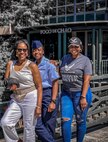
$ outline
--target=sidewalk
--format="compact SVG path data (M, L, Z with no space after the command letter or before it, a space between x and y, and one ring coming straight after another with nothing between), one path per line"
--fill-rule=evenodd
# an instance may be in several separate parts
M108 142L108 126L103 128L102 128L92 132L86 134L84 141L85 142ZM72 141L72 142L76 142L76 141L75 137Z
M99 129L91 132L87 133L85 137L84 142L108 142L108 124L106 127L102 128ZM72 139L72 141L70 142L76 142L76 138ZM4 139L0 139L0 142L5 142L5 140ZM62 142L61 139L60 141L56 141L58 142ZM21 135L21 137L22 137L22 136Z

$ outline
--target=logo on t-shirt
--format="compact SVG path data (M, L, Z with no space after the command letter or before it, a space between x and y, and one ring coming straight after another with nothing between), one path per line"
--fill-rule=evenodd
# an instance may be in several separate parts
M76 64L73 64L69 66L66 64L65 66L65 70L68 71Z

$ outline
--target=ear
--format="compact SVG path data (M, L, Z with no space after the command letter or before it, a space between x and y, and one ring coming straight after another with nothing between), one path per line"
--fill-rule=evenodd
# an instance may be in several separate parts
M80 52L82 52L82 49L80 49Z
M29 57L29 55L27 51L26 57Z

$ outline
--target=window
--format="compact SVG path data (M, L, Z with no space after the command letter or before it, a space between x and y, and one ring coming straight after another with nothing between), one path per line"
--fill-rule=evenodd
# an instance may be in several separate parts
M94 11L94 2L89 2L91 3L86 3L86 9L87 13L89 11Z
M85 20L88 21L93 21L94 19L94 14L92 13L90 14L86 14L86 16Z
M84 15L77 15L76 17L76 21L84 21Z
M78 4L80 5L76 5L76 11L77 13L84 12L84 4Z
M108 31L106 30L107 31L103 31L103 39L102 52L102 58L104 59L108 59L108 47L107 49L108 45Z
M105 13L99 13L101 12L97 13L96 14L96 20L105 20Z
M98 1L100 2L96 2L96 8L97 10L101 10L101 9L105 8L105 1Z
M92 61L92 39L93 37L92 32L88 32L87 35L87 42L88 40L87 49L87 55Z
M74 20L74 16L67 16L67 22L73 22Z
M50 23L56 23L56 18L50 18Z
M85 1L84 0L76 0L76 3L80 3Z
M67 0L66 2L67 6L69 4L73 4L74 2L74 0Z
M65 7L59 7L58 10L58 15L65 15Z
M74 13L74 6L73 5L71 6L67 6L66 9L66 14L70 14Z
M65 5L65 0L58 0L58 6Z
M58 23L65 22L65 17L59 17L58 19Z

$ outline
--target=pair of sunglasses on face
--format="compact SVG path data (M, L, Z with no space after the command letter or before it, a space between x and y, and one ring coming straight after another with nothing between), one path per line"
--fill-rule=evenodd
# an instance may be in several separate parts
M69 48L79 48L81 46L76 46L70 45Z
M25 52L29 49L24 49L18 48L17 51L19 52L23 52L21 51Z

